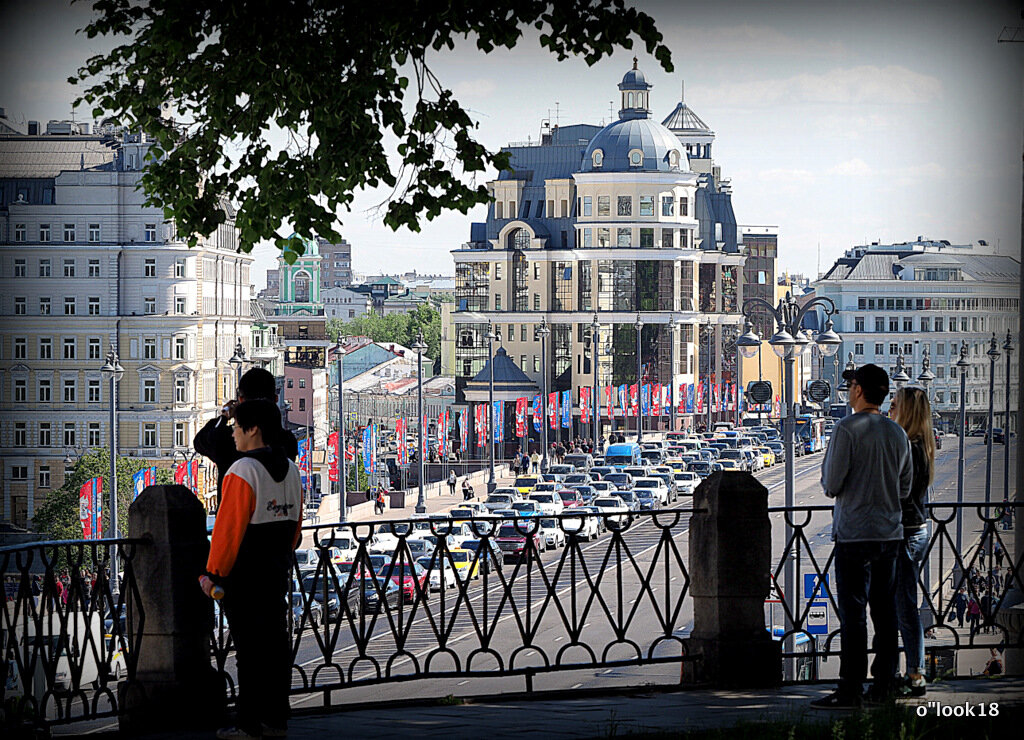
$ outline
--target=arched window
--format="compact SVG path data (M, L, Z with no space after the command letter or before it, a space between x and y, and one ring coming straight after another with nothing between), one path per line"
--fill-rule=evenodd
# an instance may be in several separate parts
M603 151L599 149L595 149L592 154L592 162L594 167L601 167L603 164Z
M630 166L634 167L638 167L642 166L644 157L643 151L639 149L632 149L629 155Z
M310 298L310 280L308 274L304 273L298 273L293 280L294 302L309 302Z
M676 150L672 150L669 154L669 162L672 167L678 167L680 163L680 152Z
M530 244L530 233L525 229L519 228L512 231L508 236L508 245L509 249L520 250L529 248Z
M637 93L637 108L645 108L645 93Z
M629 92L627 98L627 108L633 108L634 106L634 94L631 92Z

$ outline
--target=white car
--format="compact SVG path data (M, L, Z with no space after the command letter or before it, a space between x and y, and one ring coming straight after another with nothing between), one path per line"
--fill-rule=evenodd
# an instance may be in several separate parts
M690 472L678 472L673 475L679 494L692 496L696 488L700 483L701 479L696 473Z
M499 493L497 492L490 494L484 502L484 505L489 512L494 512L498 510L510 508L512 504L519 500L518 496L513 496L507 493Z
M592 488L596 491L598 495L613 494L618 490L612 482L603 480L601 481L595 481L590 484Z
M394 525L388 524L380 524L369 541L368 548L371 553L390 553L395 551L398 547L400 540L398 535L403 534L409 530L409 525L405 523L395 523Z
M603 519L598 515L600 510L591 506L573 508L570 512L573 516L568 516L562 519L562 530L569 535L574 535L579 539L597 539L603 527ZM581 516L575 516L578 512Z
M592 506L600 509L602 514L628 514L630 509L620 497L612 495L599 496L593 500Z
M537 503L542 515L557 515L562 513L564 509L564 505L560 496L556 493L540 492L535 492L530 495L528 499Z
M644 478L640 478L634 481L634 492L638 489L647 489L655 491L656 497L662 506L667 506L669 498L669 490L664 481L658 478L648 477Z
M544 517L540 519L540 523L538 533L544 550L560 548L565 546L566 538L564 533L561 528L557 519Z
M443 588L453 588L457 587L458 577L448 559L439 555L436 559L429 556L421 557L417 561L426 572L430 590L439 591Z

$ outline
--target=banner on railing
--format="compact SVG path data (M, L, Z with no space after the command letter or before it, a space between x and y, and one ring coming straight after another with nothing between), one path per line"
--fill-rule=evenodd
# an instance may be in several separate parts
M156 473L157 469L154 465L150 467L140 470L133 475L133 502L141 493L145 487L156 484Z
M527 397L521 397L516 400L516 434L517 438L521 438L525 437L527 433L526 420L528 401Z
M80 517L83 529L83 539L102 539L102 477L92 477L81 486L79 491Z

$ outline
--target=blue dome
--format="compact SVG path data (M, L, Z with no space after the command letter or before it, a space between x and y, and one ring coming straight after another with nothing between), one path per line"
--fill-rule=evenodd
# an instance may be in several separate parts
M634 61L634 67L627 72L618 86L619 90L645 90L649 89L653 86L648 82L643 72L636 67Z
M657 121L647 118L628 118L618 120L602 129L591 141L584 155L581 165L581 172L599 172L603 171L618 172L638 171L689 172L689 166L684 147L673 133ZM630 153L635 149L643 152L643 162L637 167L630 162ZM602 153L601 166L595 166L593 154L599 148ZM678 153L678 162L673 167L672 152Z

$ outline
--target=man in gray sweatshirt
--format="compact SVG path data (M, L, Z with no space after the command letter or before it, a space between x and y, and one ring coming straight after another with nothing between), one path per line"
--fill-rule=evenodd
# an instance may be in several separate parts
M913 473L910 443L902 428L878 412L889 391L889 375L876 365L870 364L842 373L849 385L849 402L854 412L836 424L822 466L822 485L827 496L835 498L832 538L835 542L835 576L841 632L840 678L836 692L811 704L816 707L831 709L855 708L861 706L863 685L867 672L867 608L870 604L875 655L871 668L873 683L865 698L882 701L894 694L898 660L898 634L894 598L895 564L903 534L901 500L909 495Z

